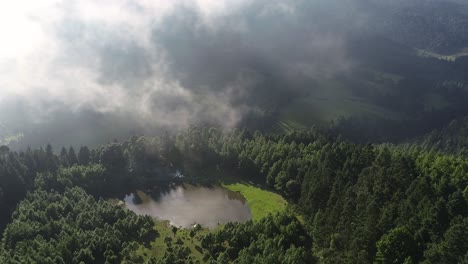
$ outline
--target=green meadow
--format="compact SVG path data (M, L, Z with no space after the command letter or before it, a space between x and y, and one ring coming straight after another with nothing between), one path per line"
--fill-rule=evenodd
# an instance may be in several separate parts
M230 190L238 192L242 194L246 199L254 220L260 219L266 216L271 213L272 214L285 210L287 205L287 201L283 197L278 194L265 190L248 183L240 182L236 183L222 184L222 186Z

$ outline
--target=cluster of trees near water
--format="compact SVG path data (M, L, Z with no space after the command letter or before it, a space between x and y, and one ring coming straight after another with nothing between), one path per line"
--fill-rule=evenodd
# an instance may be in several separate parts
M454 263L467 257L468 243L465 238L467 232L468 162L465 158L421 151L418 147L406 149L390 146L358 145L336 140L314 132L294 134L283 136L267 136L257 133L252 134L247 131L239 131L226 135L214 130L190 130L180 137L186 140L184 146L190 146L185 153L195 149L201 159L205 158L226 168L235 169L247 178L258 177L295 204L304 217L306 227L313 240L312 253L325 263L369 263L375 261L383 263L403 262Z
M226 132L213 128L192 127L181 133L156 137L135 137L123 142L113 142L92 151L82 146L76 155L74 148L64 149L57 156L50 147L17 153L2 146L0 157L0 217L6 226L0 248L0 263L11 263L35 260L39 262L90 263L146 262L180 263L189 262L186 250L169 252L160 260L138 256L137 249L144 246L156 236L151 227L151 218L137 216L100 199L131 186L164 184L174 179L168 176L168 168L177 168L186 173L216 168L221 172L235 172L244 180L258 180L288 199L294 210L256 222L229 225L202 238L206 262L275 263L279 260L285 263L454 263L468 261L468 161L463 157L425 151L416 146L353 144L314 130L283 135L272 135L236 129ZM300 214L303 221L297 221L296 214Z
M63 193L51 190L47 191L41 188L27 195L26 199L21 202L13 215L13 220L6 229L2 244L3 252L0 257L1 263L135 263L140 263L144 260L136 254L138 247L153 240L158 234L153 228L153 220L148 216L138 216L129 211L101 200L97 201L80 187L67 188Z
M217 232L206 235L201 242L202 246L208 250L206 261L214 263L230 263L232 262L250 264L248 263L315 263L316 259L312 255L310 249L312 240L302 225L293 213L281 213L274 216L270 215L257 222L250 221L244 224L235 224L229 223L222 229Z

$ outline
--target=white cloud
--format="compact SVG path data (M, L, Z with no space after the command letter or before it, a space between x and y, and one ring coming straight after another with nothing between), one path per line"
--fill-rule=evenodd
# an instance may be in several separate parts
M56 0L21 1L3 1L0 5L0 102L18 98L27 102L30 114L35 118L44 119L52 112L64 106L75 111L90 109L101 112L125 112L151 119L164 124L177 123L185 125L191 121L200 106L190 105L184 108L167 110L161 108L153 102L157 96L176 97L189 105L193 96L188 87L182 87L176 80L168 78L165 69L164 51L154 46L152 39L152 31L162 20L179 6L196 7L207 22L213 17L228 12L227 1L200 0L192 1L155 1L147 0L139 1L117 0L76 0L62 1ZM112 74L112 67L128 67L122 63L115 65L106 65L102 54L114 47L118 50L114 56L123 56L130 49L141 49L144 53L135 64L141 65L142 71L148 71L139 82L124 82L103 81L103 67ZM223 104L223 111L236 111ZM119 58L109 58L113 61Z
M128 116L143 123L150 122L179 128L200 119L213 121L228 126L234 126L248 109L246 101L250 99L250 104L257 99L249 98L260 83L251 84L235 79L245 71L251 71L258 75L270 76L271 82L284 78L284 74L316 77L326 67L308 59L308 53L320 53L327 60L340 65L343 55L334 49L342 49L332 39L328 42L309 43L322 37L309 37L308 25L302 25L293 19L297 14L296 3L285 0L273 2L262 0L21 0L0 2L0 106L8 101L21 101L21 110L33 120L45 121L58 112L90 110L101 113ZM307 56L304 61L295 61L295 53ZM0 119L11 114L0 108ZM268 92L269 87L262 87L263 94ZM290 40L299 37L298 44ZM297 46L291 49L290 42ZM272 85L266 80L265 86Z

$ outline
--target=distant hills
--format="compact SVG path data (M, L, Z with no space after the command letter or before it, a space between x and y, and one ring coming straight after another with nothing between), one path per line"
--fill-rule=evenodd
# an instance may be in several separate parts
M276 36L280 31L270 27L274 15L256 17L252 14L244 15L258 20L243 21L251 26L250 31L220 34L203 32L197 38L175 32L158 32L167 35L162 43L172 54L174 64L184 77L181 82L194 91L193 104L210 106L210 94L219 92L227 86L226 99L241 117L238 126L255 130L287 132L318 126L333 127L339 132L354 140L368 142L403 142L448 125L451 121L468 115L468 47L468 2L460 0L418 0L410 1L359 0L331 1L300 1L296 3L300 14L295 20L280 20L281 36ZM22 142L13 144L18 148L50 142L57 145L70 144L98 145L117 137L164 132L170 128L160 129L158 120L134 120L124 115L106 113L62 111L47 123L19 120L0 128L0 141L6 144L18 139L17 135L25 134ZM205 112L206 118L191 121L205 124L215 110ZM122 64L129 66L132 62L123 60ZM207 125L217 126L216 120Z
M451 154L459 155L463 156L468 157L468 116L451 121L447 126L435 130L419 138L418 138L409 142L420 146L426 150L430 150L439 151Z
M368 26L377 33L384 35L393 40L410 47L446 54L456 53L467 47L468 39L468 2L459 0L422 0L404 1L400 0L392 1L370 0L368 1L362 1L362 7L369 9L369 21L373 21Z

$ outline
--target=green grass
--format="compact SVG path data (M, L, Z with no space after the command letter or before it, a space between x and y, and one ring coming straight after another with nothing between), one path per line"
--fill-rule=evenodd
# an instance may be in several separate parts
M248 183L238 182L236 183L223 183L222 186L230 190L238 192L246 198L247 202L252 214L254 220L258 220L266 216L271 213L272 214L283 211L287 208L287 202L283 197L278 194L265 190Z
M430 58L434 58L442 60L450 61L454 61L461 57L466 56L468 56L468 47L465 47L459 51L451 54L440 54L435 52L431 52L431 51L417 49L416 51L418 56Z
M190 233L191 229L178 229L175 236L168 221L159 221L155 220L154 229L160 234L155 240L151 242L148 248L141 246L136 253L146 259L153 256L159 259L163 257L168 248L168 244L164 240L168 237L173 240L169 244L173 248L179 238L184 243L181 245L190 249L192 257L202 262L205 252L201 246L201 238L213 230L206 228L196 231L194 238L190 237ZM219 181L221 185L230 190L241 193L246 199L252 214L254 221L261 219L269 214L284 211L287 207L287 202L284 198L277 194L260 188L249 183L239 181L237 177L223 175L222 180ZM215 230L223 228L223 225L219 225Z
M238 175L231 174L227 172L222 172L214 169L201 172L197 174L204 174L205 183L218 184L232 191L238 192L245 197L254 221L261 219L271 213L272 214L286 210L288 203L281 195L275 193L261 188L240 179ZM168 245L164 241L166 237L170 237L172 241L170 245L174 246L178 238L183 242L182 246L186 246L190 249L192 257L203 262L203 257L205 253L202 248L200 242L201 238L212 231L207 228L203 228L197 232L193 238L189 237L191 229L179 229L174 236L169 221L155 221L154 229L160 234L155 240L151 242L148 248L142 246L138 249L137 254L142 256L146 259L152 256L158 258L162 258L168 249ZM218 225L214 230L222 229L224 225ZM196 176L191 178L193 181L199 179Z
M200 241L202 237L210 232L210 230L206 228L203 228L195 233L195 235L192 239L190 236L190 229L179 229L175 235L172 231L170 226L169 221L155 221L154 229L160 234L152 243L150 243L150 248L140 247L137 253L138 255L142 255L145 259L151 256L158 258L162 258L167 251L168 247L164 241L167 236L172 239L171 245L173 248L179 238L183 242L183 246L187 246L191 252L191 256L198 260L202 261L204 253L200 244Z
M364 68L355 69L350 73L340 77L320 80L311 85L307 96L303 96L293 100L287 105L280 109L279 121L276 128L287 133L295 130L299 130L316 125L327 125L341 117L373 117L395 119L401 119L401 114L384 108L378 105L369 98L357 96L353 91L359 91L364 94L375 94L388 95L394 93L394 86L398 84L404 77L395 74Z
M387 72L384 72L373 69L363 69L363 72L372 76L373 80L379 83L388 83L390 82L395 85L399 83L400 81L404 79L403 76Z
M0 138L0 145L8 145L14 142L20 141L25 136L21 133L16 135L11 136L3 137L5 138Z
M234 172L227 171L223 171L216 169L205 169L201 171L191 171L191 178L185 178L193 180L192 184L198 182L203 178L203 183L207 184L220 185L232 191L239 192L246 199L254 220L258 220L266 216L270 213L275 214L273 213L284 211L289 203L280 195L269 190L261 183L256 182L252 184Z
M433 93L429 93L425 95L423 99L424 103L425 110L427 111L434 110L438 110L446 108L449 106L450 106L450 102L449 102L442 96L438 94Z
M280 120L292 124L296 123L305 126L311 126L315 124L325 124L338 118L339 117L346 117L360 115L390 116L393 115L384 109L361 100L353 98L317 98L313 96L302 98L295 101L283 111L280 116Z
M299 98L293 101L287 106L281 109L278 125L279 129L285 132L290 132L294 130L299 130L316 125L326 125L340 117L361 116L373 116L397 119L399 118L397 114L387 110L361 98L356 97L351 94L344 88L342 84L337 83L324 86L322 91L313 92L309 96Z
M296 131L306 130L307 128L308 127L304 125L292 120L282 120L284 121L279 121L276 126L277 126L277 129L281 132L290 133Z

